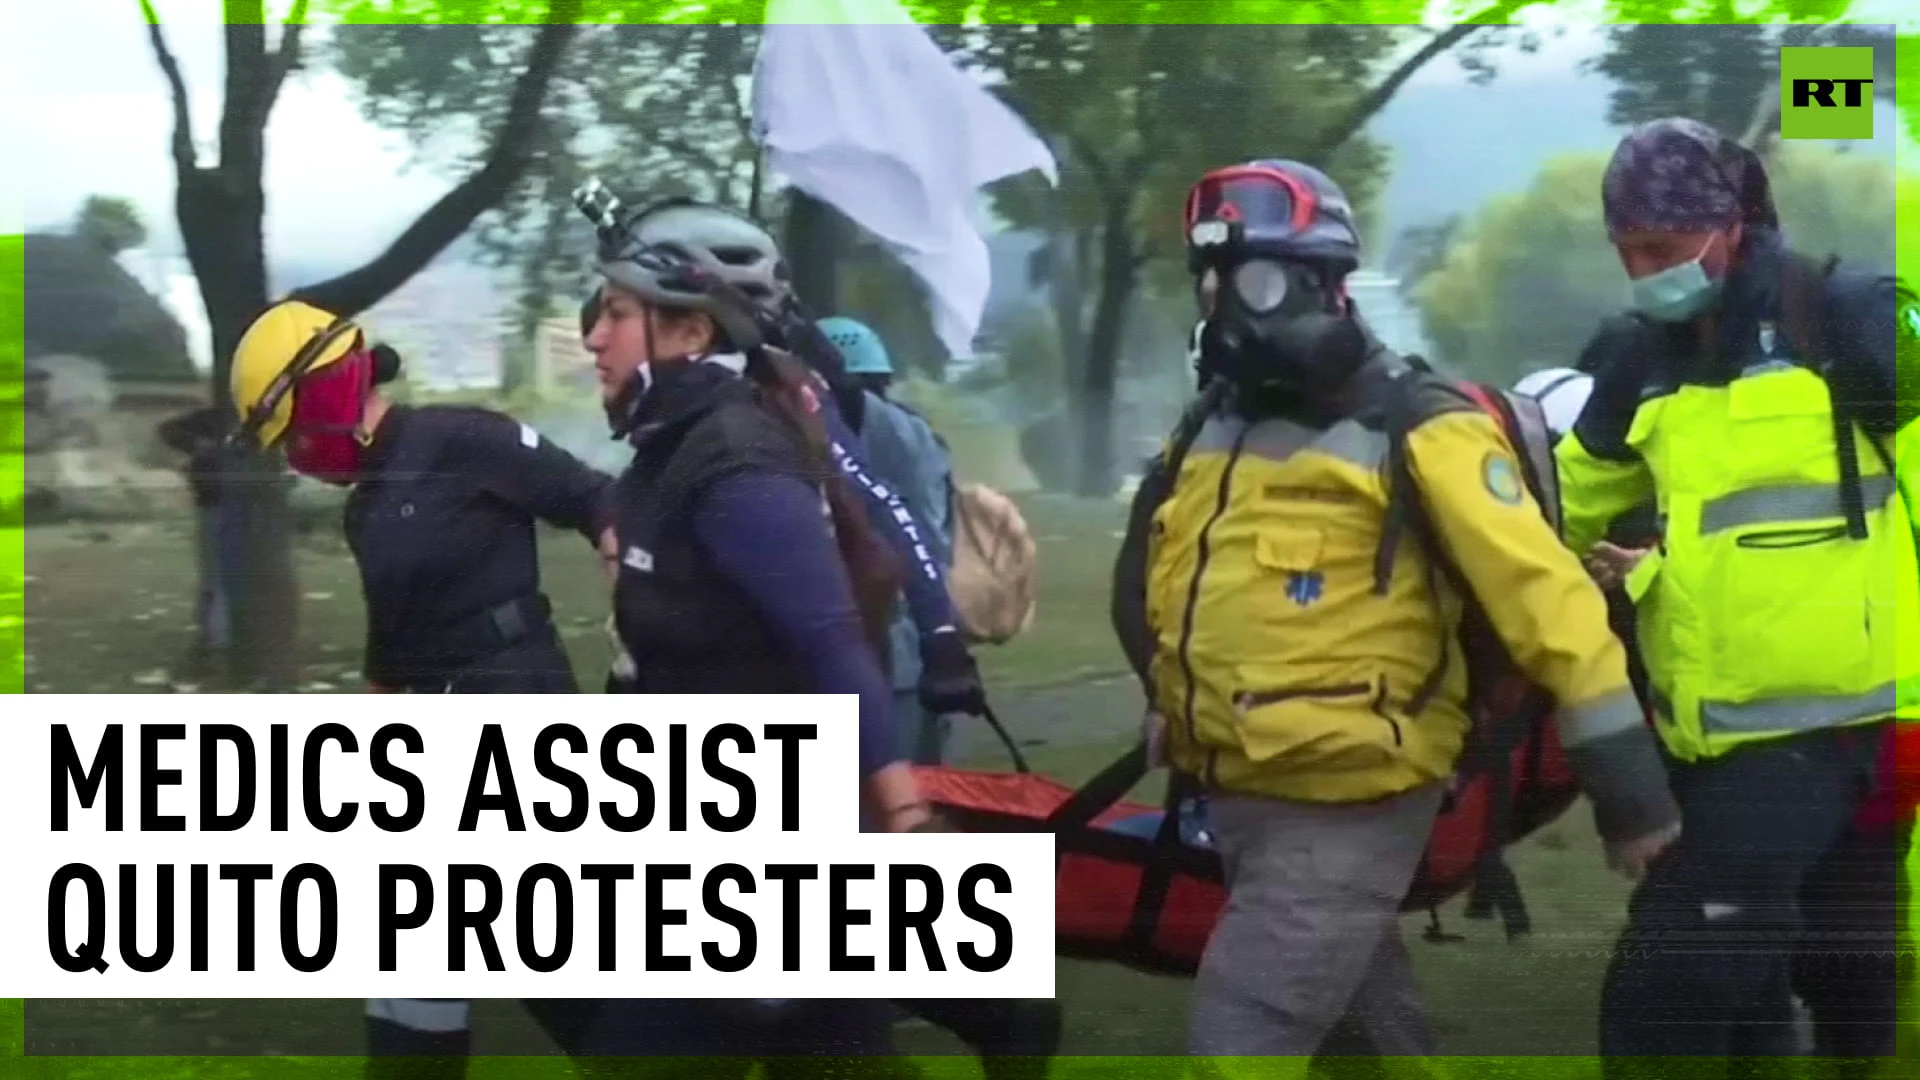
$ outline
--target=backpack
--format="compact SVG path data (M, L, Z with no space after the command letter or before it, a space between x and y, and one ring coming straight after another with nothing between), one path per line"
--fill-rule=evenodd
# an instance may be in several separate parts
M952 524L953 561L947 584L960 626L971 643L1001 644L1025 631L1033 621L1036 603L1037 546L1016 504L1004 495L979 483L960 483L954 489Z
M921 415L902 403L866 391L866 425L862 432L867 461L878 478L889 486L916 519L933 560L944 568L952 562L953 501L955 497L950 453L945 443Z
M1405 453L1406 436L1420 420L1413 403L1420 384L1437 376L1419 369L1404 376L1390 396L1387 415L1389 505L1376 562L1376 587L1384 591L1401 537L1410 530L1430 560L1451 581L1464 606L1456 642L1468 674L1468 704L1472 725L1428 847L1427 864L1448 858L1472 874L1467 917L1485 920L1498 910L1510 938L1526 933L1531 923L1515 877L1504 861L1504 848L1565 813L1579 793L1558 741L1552 696L1524 675L1475 599L1467 580L1447 556L1429 519ZM1516 455L1525 486L1556 535L1561 531L1561 504L1552 432L1543 407L1534 399L1485 384L1451 378L1447 383L1496 421ZM1409 906L1426 906L1434 916L1427 935L1433 941L1459 940L1441 932L1435 907L1446 895L1436 888L1421 897L1418 884ZM1415 698L1416 707L1437 690L1452 655L1447 653ZM1438 886L1448 875L1434 871L1425 878Z

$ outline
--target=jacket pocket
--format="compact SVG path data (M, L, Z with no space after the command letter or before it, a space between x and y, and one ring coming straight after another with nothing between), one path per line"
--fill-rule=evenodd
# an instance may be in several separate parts
M1274 524L1261 527L1254 539L1254 560L1265 569L1287 573L1309 571L1319 567L1326 543L1325 530L1315 526Z
M1710 664L1704 697L1739 702L1778 697L1853 693L1869 688L1875 631L1868 596L1878 543L1850 540L1842 524L1758 525L1708 543L1700 556L1710 562L1703 591L1694 598L1709 645Z
M1253 590L1244 599L1266 623L1286 623L1317 607L1324 598L1327 582L1324 564L1327 545L1326 530L1312 525L1269 524L1262 526L1253 539ZM1319 618L1322 614L1316 610L1312 617Z
M1299 771L1349 772L1391 765L1403 757L1406 740L1404 722L1385 701L1384 681L1377 677L1364 681L1294 686L1251 686L1234 693L1232 701L1241 748L1251 763L1276 765Z

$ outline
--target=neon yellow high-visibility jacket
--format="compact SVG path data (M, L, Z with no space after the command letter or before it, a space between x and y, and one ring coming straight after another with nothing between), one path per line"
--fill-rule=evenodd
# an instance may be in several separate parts
M1714 758L1739 745L1815 730L1915 715L1920 656L1914 610L1920 587L1912 506L1914 429L1909 408L1900 408L1906 496L1893 468L1894 439L1873 439L1857 424L1852 427L1868 536L1852 537L1843 511L1840 456L1828 381L1799 363L1779 326L1777 291L1752 265L1729 280L1718 323L1718 360L1679 345L1681 331L1624 331L1577 426L1557 447L1566 542L1578 552L1589 550L1616 517L1651 497L1657 500L1663 525L1663 543L1628 583L1638 608L1639 641L1653 687L1659 732L1673 755L1686 762ZM1862 310L1845 315L1856 325L1890 326L1899 302L1891 279L1882 278L1852 290ZM1871 342L1869 362L1895 368L1892 334Z
M1896 340L1900 367L1900 417L1903 423L1896 440L1896 470L1910 521L1915 527L1915 545L1920 548L1920 420L1915 419L1920 410L1919 389L1920 373L1920 303L1910 301L1902 306ZM1920 652L1920 589L1910 589L1900 592L1896 636L1900 649L1909 657ZM1908 663L1899 667L1899 716L1908 720L1920 715L1920 664Z

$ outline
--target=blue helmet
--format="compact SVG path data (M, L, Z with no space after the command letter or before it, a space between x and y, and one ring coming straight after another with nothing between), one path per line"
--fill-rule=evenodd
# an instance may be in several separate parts
M816 327L840 352L844 360L846 373L852 375L892 375L894 370L888 352L877 334L864 324L852 319L838 316L819 320Z

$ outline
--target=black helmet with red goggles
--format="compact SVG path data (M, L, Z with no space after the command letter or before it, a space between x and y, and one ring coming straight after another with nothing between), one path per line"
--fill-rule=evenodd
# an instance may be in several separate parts
M1352 271L1359 264L1360 244L1349 201L1338 185L1316 168L1289 160L1260 160L1208 172L1190 191L1185 206L1184 225L1191 272L1259 256L1324 264L1336 278Z

